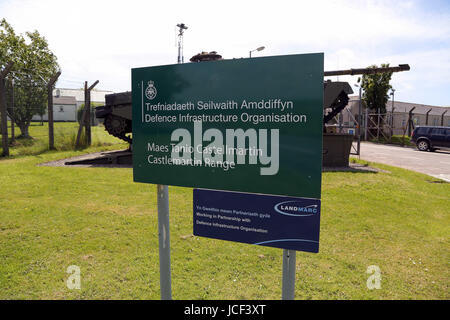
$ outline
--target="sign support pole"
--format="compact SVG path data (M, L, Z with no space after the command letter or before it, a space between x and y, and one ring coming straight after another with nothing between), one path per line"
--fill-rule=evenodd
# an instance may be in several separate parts
M296 261L296 250L291 250L283 249L283 261L282 284L282 300L294 300L295 292L295 283Z
M160 276L160 282L161 300L172 300L171 289L171 275L170 252L170 239L169 216L169 202L168 185L157 185L157 195L158 217L158 226L159 248Z

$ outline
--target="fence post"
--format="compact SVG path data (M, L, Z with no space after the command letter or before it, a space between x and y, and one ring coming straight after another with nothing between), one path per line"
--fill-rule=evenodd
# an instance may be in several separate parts
M85 87L85 102L86 118L87 116L86 123L86 141L88 146L92 145L91 144L91 95L91 91L99 82L98 80L88 88Z
M77 135L76 141L75 148L78 148L80 140L83 127L84 123L85 116L86 110L86 104L83 110L81 118L80 117L80 122L78 130ZM87 82L88 81L85 81L84 88L86 94Z
M55 83L61 74L59 70L50 80L47 85L48 103L48 115L49 137L49 149L52 150L54 149L54 129L53 108L53 87Z
M412 114L413 110L417 107L412 107L414 108L410 109L408 116L408 137L411 137L411 131L413 130L411 130L414 125L412 119Z
M8 131L7 124L7 117L6 96L5 79L6 75L10 72L14 62L9 62L5 67L0 73L0 101L1 123L2 145L3 149L2 156L9 156Z
M90 92L99 82L99 80L98 80L88 88L87 85L87 81L85 81L84 89L85 95L85 106L83 110L77 135L75 148L78 148L81 135L82 129L85 124L86 128L86 137L88 145L92 144L91 143L91 134L90 117L91 119L90 110ZM88 121L86 122L85 123L86 119L87 115L88 115Z
M446 110L442 113L441 118L441 126L444 126L444 116L447 112L447 110Z
M380 114L379 112L381 111L378 111L377 118L377 141L379 142L380 126Z
M432 108L431 108L426 112L426 116L425 125L428 125L429 118L429 114L432 110Z

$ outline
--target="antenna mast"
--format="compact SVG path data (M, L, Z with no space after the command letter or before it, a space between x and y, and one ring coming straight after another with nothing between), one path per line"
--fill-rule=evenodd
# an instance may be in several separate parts
M178 41L178 61L177 59L178 64L183 63L184 63L183 48L183 36L184 30L188 29L188 27L183 23L177 24L177 26L179 28Z

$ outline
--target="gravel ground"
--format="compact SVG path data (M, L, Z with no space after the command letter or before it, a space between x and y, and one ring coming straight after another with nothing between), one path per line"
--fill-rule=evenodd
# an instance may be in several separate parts
M68 158L58 160L39 164L39 166L43 166L66 167L100 167L123 168L132 168L132 164L86 164L66 165L65 162L70 161L76 161L90 159L94 159L103 156L118 153L124 152L127 150L118 150L116 151L100 152L87 154L79 156Z
M132 164L84 164L70 165L66 165L65 162L70 161L76 161L90 159L95 159L95 158L111 154L118 153L126 151L127 150L117 150L119 151L106 152L102 152L92 153L74 157L38 164L41 166L45 166L82 167L100 167L123 168L132 168ZM335 171L344 172L386 172L386 171L361 164L353 163L349 163L349 167L324 167L322 172L331 172Z

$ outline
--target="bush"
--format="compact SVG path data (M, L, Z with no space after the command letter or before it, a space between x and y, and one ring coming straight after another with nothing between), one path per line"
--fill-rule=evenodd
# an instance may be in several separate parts
M390 141L385 139L382 135L378 140L376 139L371 140L371 142L375 142L387 144L393 144L403 146L414 146L414 144L410 142L410 137L401 135L393 135Z

